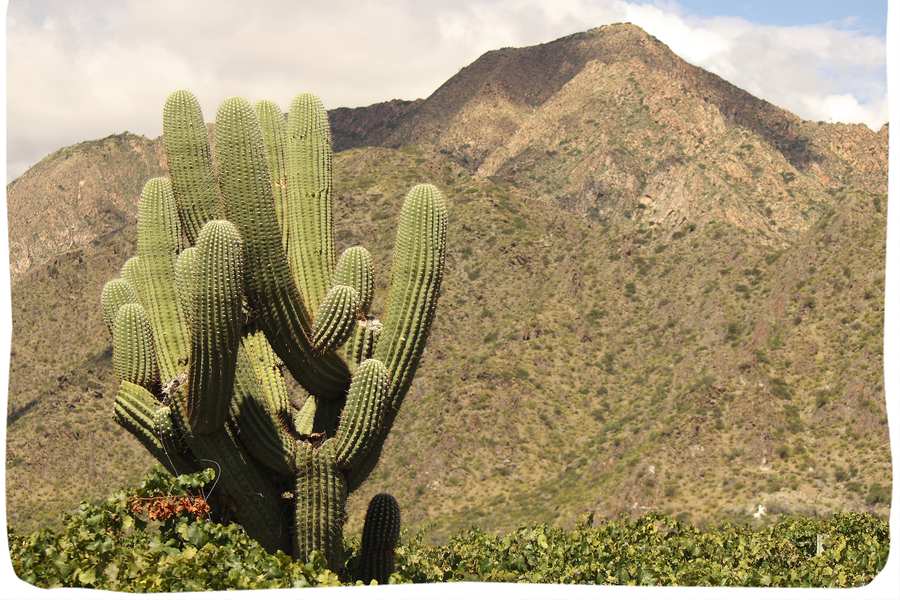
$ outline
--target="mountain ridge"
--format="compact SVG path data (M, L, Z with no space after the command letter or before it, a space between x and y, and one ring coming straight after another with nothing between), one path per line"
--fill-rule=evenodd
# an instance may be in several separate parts
M747 93L719 77L683 61L657 39L631 24L612 24L533 46L488 51L448 80L426 99L385 101L357 108L340 107L329 111L336 151L365 146L399 147L413 143L435 147L478 177L521 178L522 166L540 145L526 135L532 128L537 136L547 132L536 126L545 115L539 110L564 88L593 71L597 77L582 84L589 87L607 73L615 73L616 83L653 76L671 77L678 90L659 99L660 105L691 92L698 101L689 109L713 119L721 117L725 130L730 122L757 135L758 145L768 144L790 164L781 173L806 174L820 188L856 175L855 188L877 182L867 191L886 194L888 125L874 133L863 125L814 124ZM11 271L14 278L30 265L43 263L57 251L91 239L91 233L70 235L70 225L59 224L50 239L41 238L49 211L69 201L74 190L77 203L83 196L81 177L55 190L44 190L45 203L31 212L42 216L29 223L23 211L11 211ZM647 193L637 183L598 179L582 171L576 161L569 161L577 182L560 185L556 201L583 215L598 211L606 196L626 200L635 207ZM146 178L164 172L164 157L159 140L125 133L103 139L126 139L146 157L145 164L131 166ZM38 196L27 184L29 178L18 178L6 187L12 205L20 195ZM629 174L657 172L669 158L664 157L645 169L627 162L621 169ZM43 173L38 162L39 178L64 178L64 174ZM700 148L704 142L687 136L682 143ZM35 240L47 245L49 252L34 252ZM551 116L546 128L562 128ZM607 68L610 64L627 66L624 71ZM85 168L76 163L71 169L82 174ZM128 185L130 198L140 190ZM551 72L551 78L538 77L539 72ZM102 189L85 191L96 196L102 194ZM653 114L662 114L666 107L658 106ZM581 162L597 161L589 154ZM684 147L671 154L682 157ZM66 153L78 144L57 151ZM547 146L543 153L558 151ZM547 193L531 186L540 196ZM123 201L112 203L121 210ZM797 221L797 214L784 219ZM460 124L453 121L462 114Z

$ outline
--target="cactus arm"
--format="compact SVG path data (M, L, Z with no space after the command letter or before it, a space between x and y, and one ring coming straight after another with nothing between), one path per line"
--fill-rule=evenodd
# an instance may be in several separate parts
M288 428L291 418L287 387L281 371L281 365L262 333L257 331L243 336L238 351L234 393L229 408L229 417L241 442L253 457L263 465L282 476L294 476L294 440Z
M257 331L244 336L241 344L244 357L252 368L258 382L260 397L265 403L269 410L279 415L288 415L291 408L286 383L282 371L283 365L272 349L265 336L261 332Z
M371 498L365 518L357 570L357 579L368 583L374 580L381 584L387 584L390 574L394 571L395 559L395 549L399 541L401 521L399 505L391 494L380 493Z
M355 289L359 297L359 312L361 319L365 319L370 309L374 294L374 269L371 254L363 246L353 246L345 250L338 260L333 279L333 285L345 285ZM352 332L344 346L340 350L341 354L353 368L366 359L371 357L374 346L375 338L380 330L380 323L376 320L372 319L368 321L359 319L353 326ZM373 328L369 328L369 323L377 324L378 332Z
M345 353L352 365L358 365L365 360L372 357L379 337L382 329L382 325L380 321L376 319L370 319L363 321L357 321L354 331L344 348Z
M382 433L383 420L387 409L388 400L387 396L388 382L387 372L382 363L374 359L370 359L361 363L354 374L335 437L335 459L340 469L351 470L362 460Z
M172 408L164 405L154 413L154 430L162 446L173 460L177 457L184 458L189 452L185 439L185 433L178 425L174 417ZM183 472L188 472L196 466L192 461L185 460L178 469Z
M306 560L313 549L323 552L329 565L340 565L343 561L343 548L342 529L345 518L345 507L347 492L345 477L334 462L334 451L331 440L327 440L323 445L314 449L309 443L299 442L296 463L294 530L294 557L300 560Z
M208 434L223 428L233 388L238 348L241 336L241 284L243 280L242 243L236 228L229 221L213 220L204 225L198 238L195 270L196 278L193 299L192 349L189 372L188 413L191 430L198 434Z
M393 259L387 316L384 322L375 347L374 357L383 362L389 373L389 404L379 438L374 443L373 448L348 475L348 486L351 493L360 486L376 467L382 451L384 441L392 426L416 368L429 332L439 293L445 256L447 209L442 195L433 185L416 185L407 195L401 212Z
M151 324L162 378L166 381L173 379L186 368L189 348L186 322L177 301L174 280L174 264L181 245L181 232L170 182L164 178L155 178L148 181L143 190L138 208L138 247L140 284L137 290L142 305L146 307Z
M169 95L164 106L163 117L163 139L173 191L181 221L189 244L194 244L203 225L208 221L222 217L222 210L217 183L213 171L206 125L198 101L190 91L178 90Z
M312 94L304 93L295 97L289 109L287 124L288 143L287 156L287 187L288 191L287 236L288 262L306 305L313 311L321 305L330 286L334 267L334 238L331 194L333 182L331 137L328 117L321 100Z
M158 414L166 408L146 389L134 383L124 380L120 385L114 403L114 418L120 425L130 433L165 467L172 473L184 467L191 467L190 462L164 446L157 432Z
M125 261L120 271L120 277L128 283L136 293L139 303L147 299L145 290L142 289L144 280L144 277L139 256L132 256Z
M101 309L104 322L111 336L113 335L116 316L120 307L125 304L139 302L138 296L131 284L125 278L116 278L107 282L104 286L101 293Z
M317 313L313 328L313 347L315 351L321 353L333 351L342 345L352 335L359 313L359 304L357 292L351 287L344 285L336 285L329 291Z
M230 405L230 417L241 443L258 462L277 474L287 477L293 476L295 448L294 440L278 416L274 414L256 397L247 393L242 389L236 389L234 397Z
M142 387L152 389L159 384L159 373L153 343L151 325L144 309L140 304L132 302L121 306L115 319L113 334L113 365L116 375L120 380L127 381Z
M274 361L274 355L260 332L244 337L239 348L234 396L229 408L229 415L240 440L254 458L268 468L282 476L293 476L295 447L288 426L290 419L286 385Z
M121 382L114 404L114 412L116 420L137 437L149 450L156 456L155 448L159 447L159 442L155 433L154 414L164 406L157 400L153 394L138 384L126 380Z
M390 376L391 412L395 414L412 380L427 339L437 303L444 266L447 224L447 207L443 196L437 188L431 185L417 185L407 194L401 212L392 265L388 310L374 356L383 362Z
M288 206L287 165L286 140L287 136L285 117L278 105L270 101L260 101L254 106L260 122L266 152L267 162L272 183L273 193L275 202L276 216L282 236L282 245L284 252L288 252L287 243L288 227L287 222Z
M246 395L256 398L261 398L262 394L256 372L254 370L251 359L247 355L244 338L238 348L234 386L234 398Z
M340 285L349 286L355 290L359 298L360 312L364 315L368 314L374 297L374 268L371 254L363 246L353 246L345 250L341 255L336 266L332 286Z
M220 182L228 217L237 227L244 242L245 288L249 302L259 312L258 323L275 351L293 375L307 391L325 397L341 396L349 380L349 371L343 360L333 354L316 359L312 346L310 317L294 284L287 261L281 249L281 240L258 119L247 101L239 98L224 101L217 114L216 151L222 175Z

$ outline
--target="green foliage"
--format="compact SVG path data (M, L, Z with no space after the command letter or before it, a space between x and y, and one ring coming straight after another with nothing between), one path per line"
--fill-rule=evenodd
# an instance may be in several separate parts
M710 586L849 587L867 584L885 564L889 547L888 523L869 514L846 513L824 520L803 517L787 518L763 529L727 524L704 530L667 516L649 515L633 520L612 520L593 525L585 523L570 531L545 525L519 529L506 535L492 535L476 529L453 536L445 546L428 546L419 536L397 549L397 570L391 582L424 582L468 580L543 583ZM822 552L817 555L817 540L822 542Z
M845 587L865 585L884 567L889 548L888 523L870 514L844 513L825 519L802 517L785 518L767 527L728 524L702 529L669 516L649 515L638 518L585 522L571 530L540 524L497 536L474 528L457 534L444 545L426 544L420 531L396 549L396 566L389 583L467 581L634 585ZM10 545L14 569L20 578L39 587L83 587L142 592L301 587L342 584L337 574L329 571L322 555L314 551L307 561L294 561L283 552L268 553L237 524L220 524L182 514L157 522L132 509L135 499L200 497L216 483L213 469L176 478L157 468L137 488L118 492L99 504L83 503L78 510L66 517L61 531L42 530L24 537L11 532ZM361 557L359 540L348 540L346 564L357 564Z
M10 546L14 569L23 581L42 587L82 587L135 592L164 592L338 585L338 577L326 568L324 558L317 553L304 562L298 562L281 552L269 554L236 524L220 524L187 516L178 516L162 522L152 521L130 510L134 498L171 497L201 494L215 479L214 470L174 478L157 468L138 488L119 492L98 504L82 503L78 510L67 516L60 531L41 530L25 537L11 533Z

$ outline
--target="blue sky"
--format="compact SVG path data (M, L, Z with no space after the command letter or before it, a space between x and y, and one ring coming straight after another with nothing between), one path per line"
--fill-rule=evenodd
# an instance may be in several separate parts
M867 34L885 37L887 10L887 2L879 0L764 0L748 1L736 0L732 1L712 0L679 0L678 4L688 11L705 16L727 16L740 17L752 22L764 24L786 26L806 25L824 23L834 23L847 28L857 29Z
M285 105L299 90L319 93L327 107L360 106L390 99L424 97L483 53L500 47L533 45L610 23L630 21L660 39L682 58L806 119L858 123L877 129L887 120L885 49L885 1L783 0L470 0L452 3L441 0L271 0L254 4L241 0L66 0L12 0L7 15L8 178L13 178L46 155L63 146L127 130L153 137L160 134L160 109L169 91L185 87L195 92L208 119L222 100L232 95L272 99Z

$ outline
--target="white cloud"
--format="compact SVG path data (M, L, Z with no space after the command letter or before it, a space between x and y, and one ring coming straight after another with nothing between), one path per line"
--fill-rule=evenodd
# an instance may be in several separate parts
M857 123L861 122L869 124L874 128L887 120L882 116L887 114L888 108L886 98L880 101L863 104L851 94L833 94L822 97L818 96L812 96L802 99L808 110L809 118L835 122Z
M160 134L161 106L168 91L185 86L195 91L210 121L219 102L230 94L272 98L285 105L296 92L307 89L317 92L328 106L357 106L388 99L424 97L483 52L500 47L531 45L611 22L632 21L660 39L685 59L714 72L753 93L809 119L863 122L876 129L886 120L884 40L845 29L847 23L775 28L732 18L703 18L689 15L674 2L643 4L618 0L599 2L588 0L480 0L464 3L431 3L402 0L379 2L269 0L256 6L240 0L148 1L73 0L66 2L12 0L8 14L8 167L11 178L57 147L127 129L152 136Z

